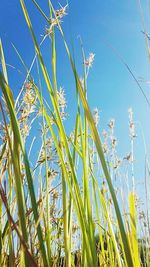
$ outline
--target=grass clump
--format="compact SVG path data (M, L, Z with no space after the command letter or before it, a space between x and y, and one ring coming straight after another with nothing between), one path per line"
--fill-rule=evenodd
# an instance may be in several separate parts
M108 130L102 133L103 139L102 143L98 130L99 114L96 108L93 115L88 105L87 92L87 77L95 56L92 52L87 59L82 48L84 65L83 69L84 75L83 80L79 79L77 70L66 41L61 25L62 17L67 14L67 6L54 10L52 3L48 0L50 17L47 17L35 0L33 2L48 24L42 43L38 45L24 1L20 0L25 19L30 30L36 53L32 65L28 68L15 47L14 48L25 69L27 74L21 90L16 100L9 85L3 48L1 42L0 47L2 70L0 77L0 85L2 92L0 105L2 117L1 130L1 138L2 142L0 156L1 177L0 184L0 215L1 219L0 228L0 266L65 266L69 267L74 266L130 266L149 266L150 257L149 244L149 236L144 235L139 241L138 227L148 233L149 229L149 218L143 211L143 217L139 217L137 202L137 197L135 193L135 185L133 161L133 152L134 140L136 136L132 110L129 110L129 119L131 146L131 152L120 160L117 155L117 140L114 134L115 121L111 120L108 125ZM65 128L66 110L66 100L63 88L58 88L57 80L55 34L56 26L59 30L70 62L76 86L77 111L75 115L75 124L72 133L68 134ZM124 193L122 189L118 194L114 179L120 176L120 169L127 163L131 166L132 172L132 185L128 195L128 205L124 204ZM41 53L40 48L44 40L50 36L52 55L52 75L49 74ZM34 123L40 125L40 146L36 160L30 156L34 147L35 137L31 138ZM32 66L36 63L38 82L34 81L32 74ZM44 86L47 90L48 96L45 100L41 79L45 82ZM31 144L27 150L29 139Z

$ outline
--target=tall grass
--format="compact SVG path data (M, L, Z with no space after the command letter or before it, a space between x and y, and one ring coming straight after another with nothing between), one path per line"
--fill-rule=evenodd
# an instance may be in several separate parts
M118 175L120 166L126 160L133 168L133 155L124 157L122 161L116 157L116 140L114 136L114 121L110 120L108 133L103 133L104 139L103 143L98 132L98 111L93 115L89 107L87 89L87 77L94 58L93 54L87 59L82 48L84 64L83 68L84 76L83 81L80 80L74 60L71 54L59 20L66 15L67 6L55 10L50 0L48 1L49 7L49 18L43 11L35 0L33 2L40 13L49 24L42 42L38 44L25 3L20 0L24 16L32 38L36 53L32 65L36 64L38 82L34 82L32 75L32 67L28 68L15 47L15 51L27 73L22 89L15 102L13 93L9 85L7 71L3 49L1 41L0 48L2 71L0 75L0 84L2 95L0 105L2 117L0 164L1 169L0 192L1 199L0 206L0 266L83 266L120 266L136 267L141 266L148 266L150 261L149 236L144 236L140 243L138 238L139 232L138 225L147 232L147 226L150 219L143 216L139 221L136 202L135 187L129 190L129 203L125 206L123 201L124 193L118 195L113 180L113 175ZM69 137L65 128L64 121L66 114L66 102L63 89L59 90L57 80L57 55L55 34L56 26L59 30L69 59L76 87L77 111L75 115L76 119L73 131ZM41 147L37 153L37 160L30 161L35 139L34 137L28 152L26 145L32 129L32 125L36 120L41 126ZM51 58L52 78L49 74L40 49L43 41L50 36L52 52ZM132 146L135 138L133 117L130 116L130 130ZM43 79L50 99L45 99L41 81ZM110 152L107 146L111 147Z

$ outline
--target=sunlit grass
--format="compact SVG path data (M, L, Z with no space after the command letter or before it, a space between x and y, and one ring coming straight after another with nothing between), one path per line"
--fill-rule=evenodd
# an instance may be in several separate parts
M0 43L0 50L2 69L0 76L0 84L2 95L0 105L2 117L1 132L0 168L1 170L0 191L1 200L0 205L0 266L68 266L94 266L126 266L130 267L149 266L150 262L149 239L149 219L143 211L143 217L140 217L135 190L135 185L133 159L133 150L134 140L136 136L132 110L129 110L129 124L131 147L131 152L122 159L118 159L116 149L117 141L114 135L115 124L113 119L109 122L108 131L102 133L103 142L98 131L99 116L97 108L93 115L88 105L87 88L87 78L95 56L92 52L87 59L82 46L84 79L80 79L61 26L61 18L67 14L67 5L55 11L50 0L49 2L49 17L47 17L35 0L33 2L40 13L45 19L49 25L42 41L50 37L52 52L51 58L52 78L49 74L40 49L42 43L38 44L24 1L20 0L24 16L32 37L36 53L32 64L36 65L37 73L36 80L32 75L31 68L28 68L15 47L16 55L20 60L27 74L21 91L15 102L9 83L2 43ZM59 30L67 53L75 82L77 112L75 118L74 130L68 135L66 131L64 121L66 117L66 102L64 90L57 83L57 57L55 30ZM30 150L26 150L28 139L34 130L33 123L40 125L41 135L41 146L37 152L36 159L29 158L34 146L35 138L31 140ZM124 183L118 194L114 178L119 180L124 162L132 168L132 187L126 179L126 194L123 189ZM45 94L40 80L44 80L49 97L45 99ZM138 232L144 230L145 234ZM138 240L142 234L142 240Z

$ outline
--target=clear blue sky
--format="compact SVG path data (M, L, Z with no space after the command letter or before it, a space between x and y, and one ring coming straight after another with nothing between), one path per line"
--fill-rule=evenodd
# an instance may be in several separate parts
M150 113L150 109L145 100L131 76L113 52L104 44L103 39L105 39L120 53L131 68L137 78L142 77L146 80L150 80L150 63L146 51L144 37L141 32L142 28L137 1L118 1L114 0L104 1L97 0L93 1L77 0L70 0L68 14L63 20L63 27L68 43L73 44L79 75L82 75L82 62L80 44L78 38L79 34L82 38L86 54L93 51L95 54L95 61L89 75L88 82L88 91L89 101L91 108L97 107L102 110L100 128L101 130L106 127L108 120L112 117L116 119L116 131L119 141L119 150L122 154L128 152L129 148L128 135L128 115L127 111L129 107L133 108L135 120L140 122L144 131L148 151L150 147L150 125L149 121ZM19 1L20 0L1 0L0 33L2 40L6 57L6 62L23 71L23 69L10 43L13 42L20 52L26 63L29 66L32 60L34 52L32 43L29 31L26 25ZM72 114L72 109L74 105L75 89L68 60L59 34L57 34L58 62L58 81L60 86L64 86L68 103L68 113ZM26 3L38 41L43 37L39 36L44 33L44 28L47 24L35 8L31 0L27 0ZM143 148L140 129L137 129L138 133L138 137L136 144L137 158L136 163L139 177L144 175L141 171L141 166L143 163ZM15 95L18 93L22 82L25 76L18 74L15 70L9 69L10 77L10 82ZM150 14L149 1L143 1L143 7L147 30L150 23ZM50 65L50 47L47 41L42 50L46 63ZM37 1L47 13L48 9L47 0ZM144 90L147 96L150 100L150 85L142 84ZM58 1L53 1L55 8L59 8ZM60 0L61 5L66 5L65 1Z

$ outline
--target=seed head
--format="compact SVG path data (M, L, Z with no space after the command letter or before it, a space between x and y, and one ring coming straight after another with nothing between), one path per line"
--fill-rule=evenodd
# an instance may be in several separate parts
M131 138L135 138L137 136L135 130L135 124L133 118L133 112L132 108L130 108L128 109L129 117L129 130Z
M99 112L97 108L95 108L94 111L94 121L97 128L99 121L100 118L99 113Z
M120 166L122 162L122 160L117 158L116 158L113 168L116 169L118 169Z
M31 128L27 123L23 123L21 131L22 135L22 136L27 137L29 134Z
M62 7L61 5L61 8L55 11L56 15L57 18L61 18L67 15L66 10L68 6L67 4L66 6Z
M111 144L113 149L115 149L117 145L117 138L113 136L109 137L111 138Z
M60 25L62 21L58 19L54 18L53 17L50 21L50 26L45 28L45 31L46 35L50 35L52 32L53 27L57 26L59 22Z
M126 155L123 159L126 160L131 163L132 161L132 156L131 151L130 153Z
M52 197L53 195L53 199L58 199L59 197L59 192L55 190L53 190Z
M84 64L87 68L91 68L94 60L95 54L94 53L90 53L88 58L86 60L85 58Z
M31 90L27 90L24 95L23 98L23 100L24 104L28 105L32 105L33 104L35 100L35 96L34 92L30 89Z
M33 87L33 83L31 81L27 81L24 86L24 89L27 90L31 90Z
M109 123L108 124L109 128L113 130L115 126L115 119L111 119Z
M65 97L65 93L63 88L61 86L60 89L57 93L58 97L58 101L59 107L61 110L61 112L64 112L65 107L66 109L67 103Z
M55 170L51 168L50 168L47 173L48 175L48 179L49 177L52 181L58 174L59 173Z

